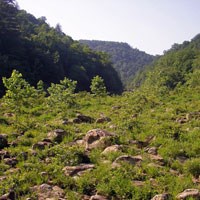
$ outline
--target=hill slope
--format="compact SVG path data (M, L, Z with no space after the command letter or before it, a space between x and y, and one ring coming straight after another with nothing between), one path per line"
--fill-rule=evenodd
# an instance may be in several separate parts
M134 85L141 85L151 87L153 91L157 90L158 91L169 91L174 89L178 86L184 85L192 76L196 76L194 74L198 73L200 66L200 35L196 35L190 42L188 41L183 42L183 44L174 44L171 49L165 52L165 54L155 61L153 65L147 68L142 72L138 76L134 81ZM198 81L196 79L197 83L198 85Z
M65 77L78 81L78 90L85 90L89 91L89 88L91 80L94 76L99 75L104 79L108 91L112 93L120 93L122 90L122 84L116 72L107 58L103 53L96 53L87 47L83 47L76 41L62 32L60 25L58 25L54 28L50 27L46 22L45 16L37 19L32 15L23 10L19 10L16 5L14 0L0 0L0 69L0 79L5 76L6 77L10 76L13 69L16 69L21 72L24 76L31 84L36 85L39 80L43 80L46 86L49 86L51 82L58 82ZM1 79L0 82L0 95L3 95L3 87Z
M127 85L129 81L133 79L133 78L137 72L144 69L145 65L149 65L154 59L154 56L147 54L144 52L137 50L139 49L134 49L129 45L127 43L113 42L106 41L88 40L80 40L80 43L88 45L91 48L96 51L101 51L105 52L109 54L114 65L114 67L119 74L121 79L125 86L126 85Z
M48 199L100 199L111 200L109 199L144 200L164 199L169 200L180 199L200 199L200 147L199 143L200 129L200 34L190 42L174 47L158 60L145 74L145 78L140 87L133 92L126 92L119 96L95 96L85 92L71 93L52 91L52 96L46 97L44 91L32 88L25 83L20 76L16 79L16 75L4 81L7 87L6 96L0 100L0 199ZM67 100L73 100L72 104ZM26 86L21 88L22 83ZM54 104L49 104L52 100Z

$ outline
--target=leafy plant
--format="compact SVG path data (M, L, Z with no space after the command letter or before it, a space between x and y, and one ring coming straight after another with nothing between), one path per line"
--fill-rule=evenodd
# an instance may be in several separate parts
M52 83L51 85L52 86L47 89L49 94L49 96L47 99L47 103L50 107L54 106L60 110L65 109L74 105L75 103L74 95L73 95L76 88L77 81L73 81L69 79L65 78L64 79L60 81L60 84L56 84Z
M92 79L90 88L92 93L96 96L98 96L96 97L106 96L106 88L105 86L104 81L100 76L96 76Z

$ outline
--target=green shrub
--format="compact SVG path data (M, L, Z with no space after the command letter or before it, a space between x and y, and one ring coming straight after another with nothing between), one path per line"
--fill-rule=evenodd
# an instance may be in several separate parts
M184 166L186 171L187 172L194 176L194 177L198 178L200 175L200 160L199 158L196 158L192 159L186 162Z

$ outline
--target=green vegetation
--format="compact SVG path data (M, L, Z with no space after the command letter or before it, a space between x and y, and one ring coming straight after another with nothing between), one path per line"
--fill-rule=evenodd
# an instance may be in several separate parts
M101 53L96 53L87 47L83 47L78 41L74 41L73 39L62 32L60 24L54 28L50 27L46 22L45 16L37 19L32 15L23 10L18 9L14 1L1 0L0 3L0 66L0 77L9 77L14 69L18 70L30 84L36 86L37 82L43 80L45 88L49 87L52 82L57 83L65 77L77 81L77 91L85 90L90 91L90 83L92 78L97 75L101 76L104 80L108 91L112 93L122 93L122 84L116 72L113 68L112 65L105 54ZM4 95L5 89L3 86L2 80L0 80L0 96Z
M101 77L97 76L93 78L91 84L90 89L91 87L91 92L95 95L101 97L101 96L105 96L106 94L106 88L104 82L104 81Z
M47 90L50 95L46 95L40 82L41 87L35 88L29 85L17 71L13 71L12 77L3 79L7 89L5 95L1 100L1 116L0 132L6 134L9 146L1 147L1 167L0 176L2 180L0 184L0 196L12 189L19 200L29 197L36 198L43 192L34 193L32 188L37 185L46 184L56 185L62 189L66 197L72 199L83 199L83 195L91 196L96 193L106 196L110 199L150 199L155 195L161 193L168 193L171 199L175 199L177 194L188 188L200 189L199 182L199 163L200 150L199 146L200 112L199 79L197 78L199 73L197 58L197 53L189 62L187 58L182 64L190 63L191 69L183 69L180 81L169 84L172 73L177 72L174 65L171 73L169 64L167 72L155 80L151 73L157 72L158 64L146 73L148 77L141 86L133 92L126 92L120 96L106 96L102 78L94 77L91 83L92 90L96 95L92 95L86 92L74 93L77 83L66 78L58 84L53 84ZM88 131L96 128L103 129L109 132L114 132L115 135L105 140L105 146L99 146L88 151L83 143L79 142L82 138L87 144L86 136ZM80 166L84 163L93 168L75 176L69 172L63 172L65 167ZM49 139L49 132L62 129L65 133L64 137L57 139ZM90 119L97 119L103 115L103 118L109 117L112 121L104 121L98 123ZM170 50L166 55L160 58L157 63L163 62L169 56L173 56ZM114 145L118 149L105 153L105 147ZM118 163L119 157L127 155L135 161L129 161L124 158ZM16 163L9 163L4 152L11 159L16 159ZM174 52L183 51L187 54L189 52L182 49ZM180 59L177 55L174 59Z
M190 42L185 42L180 45L175 45L149 67L139 74L132 84L136 86L133 92L125 92L121 95L108 94L112 89L118 86L112 81L114 76L108 76L112 71L107 70L104 77L101 73L93 73L89 80L87 76L83 79L72 79L64 73L62 78L55 82L47 84L44 79L39 80L40 76L35 76L37 81L33 86L27 81L31 79L28 74L32 68L32 60L24 76L23 71L18 72L18 61L23 62L22 57L18 60L20 54L24 53L19 45L18 52L14 47L12 54L5 54L4 50L1 45L5 44L2 39L0 45L2 66L12 66L12 72L10 76L6 76L8 68L2 67L2 82L6 91L0 101L0 199L72 199L89 199L96 194L103 196L102 199L118 199L149 200L158 194L163 194L167 200L176 199L178 194L187 189L193 189L193 196L189 195L186 199L199 199L200 181L200 87L200 35L198 35ZM19 34L25 34L24 41L30 37L37 42L36 48L28 53L36 51L40 63L40 58L46 55L54 55L54 61L57 62L59 58L61 45L52 48L58 49L58 54L54 51L44 54L44 38L52 33L60 40L69 38L62 33L59 24L55 29L51 28L43 21L35 27L29 20L22 27L27 30ZM13 40L20 42L22 35L17 39L18 26L14 27L16 18L10 16L17 14L31 18L34 22L39 23L38 19L17 9L12 1L2 0L0 4L1 8L5 6L8 11L5 20L0 19L0 24L8 25L6 34L16 34ZM71 62L88 59L102 64L108 69L106 55L102 54L103 60L94 61L94 56L101 55L86 48L92 55L87 59L88 54L82 54L85 47L71 40L70 48L73 52ZM85 67L76 63L73 73L78 74L80 68L85 75ZM86 81L92 93L85 91L79 91L77 87L84 89L85 85L80 80ZM44 29L44 25L49 30L35 35L30 30ZM17 55L12 59L4 59L10 55ZM15 21L10 24L6 23L11 19ZM30 58L24 58L24 64ZM6 33L0 29L1 35ZM45 45L50 45L49 40ZM12 47L13 43L8 40Z
M139 71L143 71L146 65L148 65L152 63L155 58L155 57L139 50L131 47L126 43L104 41L90 40L80 40L80 44L81 43L88 46L92 49L98 52L104 52L108 54L111 59L112 63L113 61L113 66L118 73L125 87L131 89L131 83L135 77L135 76Z

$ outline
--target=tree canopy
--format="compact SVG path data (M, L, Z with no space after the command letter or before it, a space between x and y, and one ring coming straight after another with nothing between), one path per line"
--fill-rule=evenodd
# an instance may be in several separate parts
M190 42L188 41L183 42L183 44L176 44L172 45L172 48L165 52L165 54L155 61L156 62L139 74L138 74L136 79L133 81L132 85L135 86L142 85L148 88L153 88L159 91L169 91L174 89L179 86L189 83L198 86L199 81L197 81L197 77L199 73L200 65L200 35L196 35Z
M46 88L52 83L57 83L66 77L77 81L77 91L84 90L90 91L90 83L92 78L97 75L101 76L105 81L106 86L109 92L114 93L120 93L122 90L122 84L117 74L107 56L101 53L96 53L87 47L83 47L78 41L74 41L73 39L62 32L61 25L57 24L55 28L49 26L46 22L46 18L44 17L37 18L23 10L19 10L14 0L1 0L0 5L0 77L9 77L14 69L18 70L31 85L36 85L39 80L43 81ZM0 95L3 95L5 89L3 86L2 81L0 81ZM112 80L112 85L110 81L110 80Z
M132 48L131 46L126 43L118 42L103 41L93 40L80 40L81 43L87 45L91 48L96 51L101 51L107 53L113 63L114 68L115 68L119 75L123 83L127 88L129 83L135 76L135 75L138 71L142 71L145 67L145 66L150 64L154 59L154 56L148 54L144 52L137 49Z

